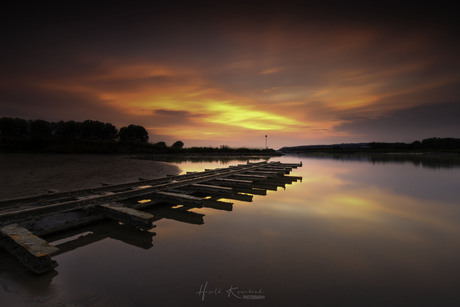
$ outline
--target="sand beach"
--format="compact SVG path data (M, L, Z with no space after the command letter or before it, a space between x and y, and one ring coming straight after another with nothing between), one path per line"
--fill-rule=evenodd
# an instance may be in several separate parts
M177 167L164 162L133 159L133 156L125 155L87 155L41 154L0 154L0 200L48 193L49 190L67 191L101 186L102 183L115 184L135 181L141 178L159 178L171 174L177 174L181 171Z

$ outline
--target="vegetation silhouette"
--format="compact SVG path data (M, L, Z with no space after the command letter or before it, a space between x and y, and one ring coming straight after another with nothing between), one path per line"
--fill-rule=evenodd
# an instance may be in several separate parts
M409 163L415 166L434 169L459 168L460 166L460 154L444 153L394 153L360 152L341 153L327 152L310 152L308 153L299 153L294 155L301 157L306 157L316 159L331 159L339 161L347 161L366 162L374 164L385 164L389 163L394 164L402 164Z
M184 148L183 141L176 141L172 146L168 147L165 142L149 143L149 136L147 131L144 127L132 124L118 129L110 123L91 120L86 120L82 122L68 121L49 122L44 120L28 120L17 118L1 117L0 122L0 152L55 153L98 153L105 154L118 153L163 154L199 155L222 156L246 156L250 155L259 156L272 156L281 154L272 149L231 148L225 145L220 146L220 148L206 147L198 147Z
M284 147L280 149L281 152L288 153L312 153L316 152L339 153L368 152L366 153L402 152L445 152L460 153L460 138L441 138L433 137L410 143L404 143L400 142L394 143L377 142L361 143L350 143L326 145L309 145L290 147Z

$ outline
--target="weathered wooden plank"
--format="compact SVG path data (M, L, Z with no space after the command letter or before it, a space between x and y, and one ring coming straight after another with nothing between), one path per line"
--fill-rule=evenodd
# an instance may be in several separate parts
M279 174L289 174L291 171L291 169L287 168L270 167L263 167L265 168L261 168L260 171L266 171L277 172Z
M285 186L287 183L286 181L280 180L277 178L272 178L268 180L265 183L269 185L274 185L278 187L282 187L285 188Z
M230 187L225 187L213 185L203 184L191 184L191 185L183 187L184 189L189 190L204 192L219 193L226 195L233 193L233 189Z
M246 194L232 193L234 194L226 195L218 198L220 198L229 199L242 201L247 202L252 202L254 196Z
M211 208L219 210L232 211L233 207L233 203L216 200L211 198L212 199L205 199L203 202L203 206L207 208Z
M149 229L154 227L152 224L154 217L152 214L123 206L122 204L113 203L109 204L102 204L98 206L98 208L104 216L117 221L122 222L133 227L145 229Z
M46 204L55 203L65 198L69 199L84 195L95 194L107 191L115 192L124 191L130 191L133 186L138 186L140 182L131 182L129 183L117 184L94 188L79 190L75 190L63 192L30 196L12 199L0 200L0 206L2 209L11 205L16 206L21 205L32 204L35 208L37 204L47 203ZM213 170L209 170L209 172L199 172L195 174L185 175L168 175L162 178L149 179L143 182L145 184L155 185L156 186L170 183L171 179L184 180L193 180L196 178L199 180L201 176L213 175L226 172L227 171L240 171L240 170L256 168L268 164L265 162L259 162L257 163L250 163L243 168L239 168L235 170L231 170L227 168Z
M266 190L276 191L278 187L276 184L272 184L263 182L264 183L255 183L253 184L253 188L261 189Z
M287 183L291 183L300 180L301 182L302 178L303 177L293 176L278 176L280 177L275 177L270 179L270 181L282 182Z
M278 174L279 175L289 174L290 172L290 171L283 168L264 167L263 167L256 170L256 171L265 172L274 172Z
M260 175L270 177L278 176L281 173L273 171L254 170L249 170L247 171L242 172L243 174Z
M93 210L101 210L102 215L129 224L133 221L138 227L140 222L146 229L156 217L143 215L148 213L139 211L125 206L109 206L105 205L129 200L135 198L152 200L147 203L139 204L139 208L164 201L174 204L201 206L204 202L206 206L226 210L231 210L232 204L216 200L221 198L236 199L247 201L252 200L252 195L240 194L236 192L259 195L266 195L266 189L276 190L278 186L283 186L287 182L292 182L293 178L285 178L281 175L290 170L292 166L287 166L278 162L273 163L262 162L242 164L226 168L210 170L203 172L192 172L188 174L157 179L151 179L139 178L142 182L113 185L108 185L103 187L65 192L54 191L50 194L4 201L0 201L0 225L10 224L14 222L24 223L29 221L32 226L36 221L52 217L56 218L56 214L69 214L75 212L84 213L77 224L64 222L57 228L43 222L42 232L50 234L49 229L62 229L70 224L73 228L103 217L99 215L92 215ZM0 237L2 242L8 242L11 250L22 250L18 254L27 254L25 262L29 262L27 266L36 272L45 272L56 265L48 255L38 257L23 247L10 237L4 235ZM185 187L194 187L214 198L206 199L184 194ZM180 215L193 215L194 223L204 223L201 214L199 222L194 212L181 211ZM176 207L172 210L186 210L188 207ZM293 164L293 169L302 164ZM258 182L252 183L256 178ZM38 260L44 262L38 264Z
M26 229L21 227L16 224L11 224L1 228L0 231L3 235L10 238L23 247L31 254L36 257L41 257L50 255L59 250L56 247L52 246L46 241L36 236L32 233Z
M54 256L69 252L87 245L109 238L128 244L135 247L141 248L146 250L154 246L152 240L155 235L155 232L149 231L139 231L136 229L125 224L121 224L117 222L101 223L94 224L84 227L84 233L80 227L60 234L56 234L50 237L52 241L56 242L59 251Z
M299 176L285 176L283 177L292 181L290 182L301 181L303 180L303 177Z
M293 168L302 167L302 161L299 163L279 163L278 165L289 167Z
M202 205L202 198L197 197L185 194L176 193L170 192L160 192L162 191L158 192L152 193L152 197L174 203L181 204L185 204Z
M158 220L162 218L170 219L181 222L186 223L198 225L204 224L204 214L188 211L184 206L179 208L163 208L154 210L155 215L155 219Z
M207 183L220 185L226 187L249 187L252 185L252 181L245 180L231 179L223 178L219 178L217 179L213 179L209 181L207 181Z
M240 194L236 192L230 187L226 187L210 185L198 184L194 184L183 188L184 189L197 192L202 193L207 196L214 196L220 198L231 199L243 201L248 202L252 202L252 195L248 195Z
M265 169L272 170L270 169L277 170L287 170L292 171L292 167L288 166L280 165L266 165L268 166L264 166L263 169Z
M1 228L0 231L4 238L4 246L8 252L18 259L22 264L37 274L41 274L49 271L56 267L57 263L49 257L51 255L59 251L59 249L51 245L46 241L32 233L28 230L15 224L10 224Z
M195 175L183 175L170 178L164 178L158 181L154 180L145 181L146 185L139 187L139 185L118 185L115 187L109 187L85 190L75 192L74 196L82 196L95 195L95 191L101 192L106 191L112 192L112 195L107 195L99 194L99 197L90 196L89 198L85 197L82 199L53 203L48 205L32 206L20 209L12 208L0 211L0 222L7 224L22 221L33 218L37 218L58 212L62 212L91 207L99 204L137 197L147 196L158 191L175 188L194 183L200 183L207 182L215 178L220 178L221 175L225 176L241 172L252 169L257 169L267 164L266 162L250 164L244 167L238 167L219 172L208 172ZM29 201L33 199L50 199L41 197L35 198L28 198Z
M248 180L255 181L263 181L267 179L268 177L268 176L252 174L234 174L230 176L229 177L229 178L234 179Z
M235 187L232 189L236 192L244 193L248 194L259 195L267 195L267 193L265 189L255 188L237 187Z

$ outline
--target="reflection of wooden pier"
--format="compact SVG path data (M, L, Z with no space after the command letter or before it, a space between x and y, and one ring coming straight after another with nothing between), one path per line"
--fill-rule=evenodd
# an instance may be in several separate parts
M285 164L278 162L245 163L225 168L220 168L150 180L141 178L139 182L114 185L106 185L96 188L64 192L57 191L44 195L0 201L0 244L27 267L37 273L45 273L57 265L50 257L64 251L79 242L93 242L95 238L104 238L96 235L83 237L72 244L53 246L38 236L66 231L94 223L103 219L110 219L125 225L123 229L136 229L142 233L149 233L151 239L152 233L147 231L154 227L153 222L163 217L189 223L203 224L203 215L187 210L191 208L204 207L231 211L233 204L226 200L252 201L253 195L266 195L267 190L275 190L303 178L288 175L292 169L303 164ZM169 206L153 206L165 203Z

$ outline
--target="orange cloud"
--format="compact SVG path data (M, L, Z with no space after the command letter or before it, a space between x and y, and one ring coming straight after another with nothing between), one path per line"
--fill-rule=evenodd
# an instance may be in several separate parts
M219 37L232 48L220 49L222 53L209 53L199 50L207 56L196 57L176 50L162 60L144 54L133 57L90 57L82 62L97 63L90 71L56 77L30 79L40 90L61 92L93 98L95 104L119 114L117 120L124 124L134 121L147 127L151 133L178 139L190 138L207 140L220 139L237 142L244 138L258 138L260 134L269 133L280 140L289 140L291 135L296 137L296 143L337 138L355 138L361 135L355 131L338 129L357 118L378 118L395 110L410 108L428 101L424 94L447 85L454 86L458 80L458 72L440 73L431 79L429 72L435 69L441 58L420 51L421 47L430 49L433 38L429 36L387 32L380 28L366 28L348 25L344 27L325 27L322 23L294 25L285 20L279 20L265 27L255 25L246 32L238 28L228 29Z

